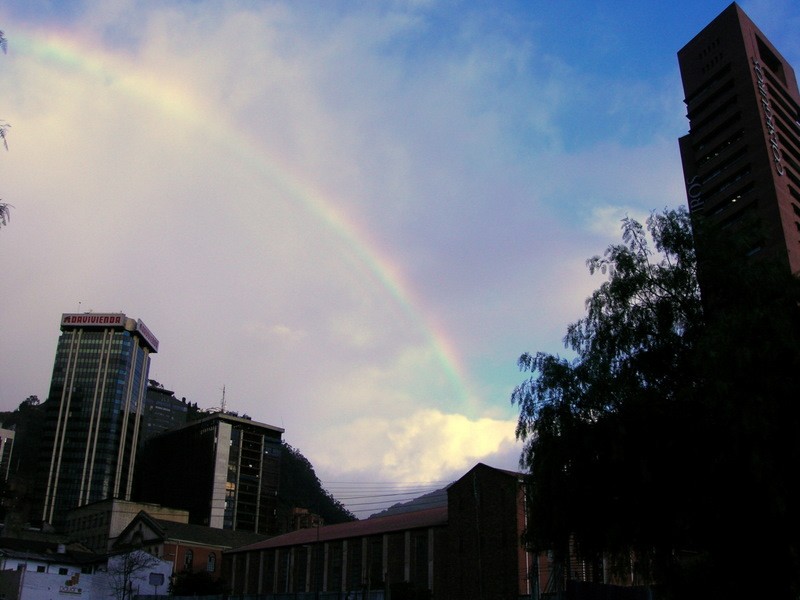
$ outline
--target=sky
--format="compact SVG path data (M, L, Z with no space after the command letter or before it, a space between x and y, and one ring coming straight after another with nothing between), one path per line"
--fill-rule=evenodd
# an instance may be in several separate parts
M424 491L458 478L478 462L516 470L522 445L514 436L517 411L508 398L525 376L515 366L520 353L542 351L566 355L562 341L567 324L583 316L585 299L603 280L589 275L584 261L620 239L620 219L686 203L677 140L687 129L676 52L730 3L726 1L474 1L88 0L4 0L0 6L0 26L8 41L8 53L0 56L0 119L9 124L8 151L0 154L0 198L13 205L10 224L0 230L3 277L0 286L0 410L12 410L31 394L46 399L62 312L121 312L143 321L161 342L149 376L202 408L225 408L285 429L284 439L308 457L326 487L359 515L370 510L367 488ZM793 0L744 0L740 5L791 64L800 65L800 4Z

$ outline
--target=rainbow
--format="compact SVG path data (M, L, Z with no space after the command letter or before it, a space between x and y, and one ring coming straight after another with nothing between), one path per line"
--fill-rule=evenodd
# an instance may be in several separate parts
M212 108L203 104L202 99L190 94L174 81L168 81L142 69L129 59L101 48L96 44L79 40L63 32L48 31L15 33L13 43L14 53L78 72L82 75L111 83L126 94L155 107L172 118L181 120L210 134L232 154L285 191L314 218L324 224L327 230L342 241L411 319L418 324L455 394L455 399L461 409L474 407L466 372L453 345L443 329L422 308L422 302L402 273L372 237L342 210L330 196L299 174L294 174L289 166L267 151L258 140L235 128L228 128L221 117L213 112Z

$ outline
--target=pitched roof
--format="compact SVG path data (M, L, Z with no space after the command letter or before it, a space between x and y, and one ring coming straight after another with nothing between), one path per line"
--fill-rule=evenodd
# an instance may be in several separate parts
M9 538L0 538L0 554L8 557L28 559L51 563L76 564L83 564L103 562L106 556L95 553L80 544L56 544L46 541Z
M124 544L126 533L137 528L138 524L143 523L157 539L164 541L174 541L201 546L211 546L223 549L228 549L263 541L267 536L250 532L221 529L200 525L182 523L168 520L155 518L145 511L140 511L118 537L119 543Z
M213 528L206 526L182 523L160 519L153 519L166 539L208 545L218 546L224 548L232 548L264 541L268 536L251 532Z
M471 474L477 471L487 471L491 473L495 473L511 477L518 480L527 478L528 474L521 472L493 467L479 462L463 475L455 482L450 486L456 485L463 481L466 481Z
M443 526L447 524L447 507L437 507L429 509L392 515L384 517L374 518L314 528L302 529L268 539L261 542L226 551L230 553L281 547L294 546L306 544L367 536L428 527Z

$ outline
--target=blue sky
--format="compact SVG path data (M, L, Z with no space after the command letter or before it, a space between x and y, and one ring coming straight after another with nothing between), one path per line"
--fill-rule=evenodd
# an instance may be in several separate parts
M11 410L30 394L46 397L61 312L121 311L143 320L162 342L150 376L201 407L218 406L224 385L228 408L286 429L285 438L309 458L324 481L451 481L479 461L514 469L519 453L509 395L521 378L515 359L524 351L561 352L566 324L582 316L584 299L601 281L588 275L584 260L619 239L619 220L685 202L676 139L687 131L676 52L729 3L725 2L469 2L91 1L8 1L0 5L0 26L9 40L9 54L0 57L0 116L11 124L8 152L0 158L0 197L14 205L11 223L0 232L5 279L0 296L6 315L0 336L0 407ZM800 5L792 0L757 0L740 4L791 64L800 65Z

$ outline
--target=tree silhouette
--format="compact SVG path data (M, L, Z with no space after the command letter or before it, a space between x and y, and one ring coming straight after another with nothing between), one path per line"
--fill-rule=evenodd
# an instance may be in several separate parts
M632 567L643 581L661 581L676 598L705 593L738 597L748 594L793 597L800 586L800 503L793 476L800 459L798 390L800 379L800 284L781 263L768 260L737 260L742 236L705 235L701 282L715 302L704 302L698 285L692 226L685 209L652 214L644 227L633 219L623 220L623 242L588 260L589 271L608 277L586 301L587 316L568 326L564 345L577 355L572 361L549 353L522 354L518 365L532 376L514 389L511 399L520 409L516 435L525 442L521 463L532 473L528 543L566 558L571 544L586 560L609 555L636 557Z
M11 206L7 203L0 201L0 226L4 226L7 225L10 219L10 210ZM8 150L7 135L7 131L11 125L1 120L0 121L0 138L6 150ZM0 30L0 48L2 48L4 54L7 53L7 39L4 34L4 32Z
M158 558L142 550L133 550L119 554L110 556L107 569L111 590L116 600L130 600L134 595L134 586L136 581L146 581L146 575L161 562Z

